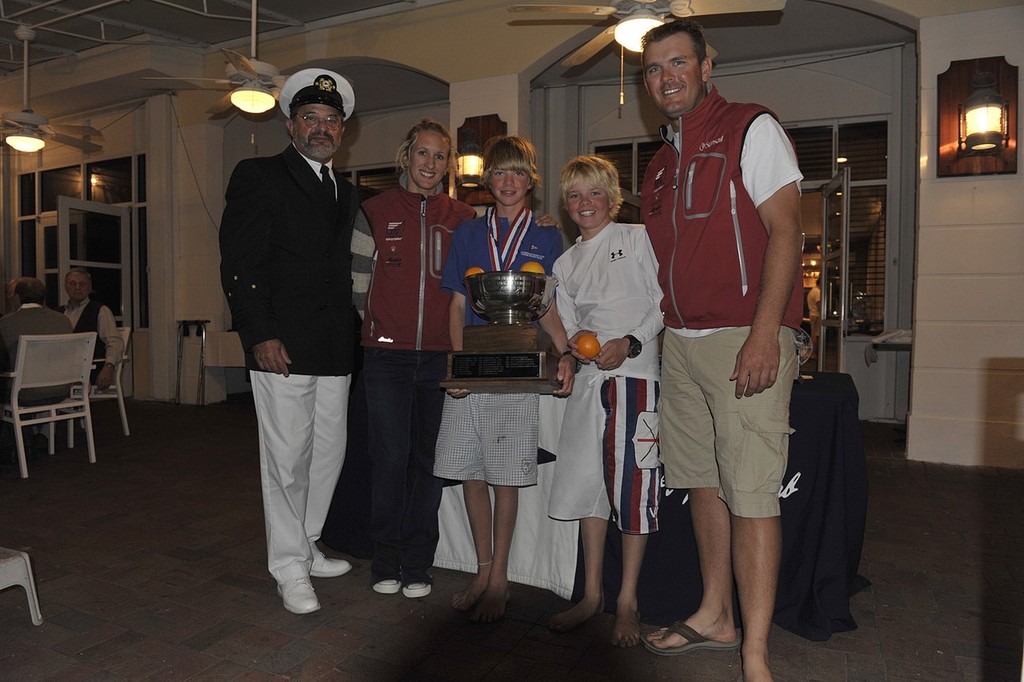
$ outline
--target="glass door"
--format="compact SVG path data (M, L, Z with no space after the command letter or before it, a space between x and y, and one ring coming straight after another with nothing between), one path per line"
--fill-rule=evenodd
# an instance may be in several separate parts
M44 241L46 251L56 246L56 259L47 253L46 262L58 261L59 270L55 276L59 284L60 300L64 302L63 287L64 277L71 268L80 267L87 269L92 279L93 291L91 298L105 304L111 309L118 326L133 326L131 296L130 225L130 208L59 196L58 201L58 221L55 238ZM130 364L121 377L126 394L131 394Z
M821 312L822 328L818 344L818 371L839 372L844 371L844 342L848 330L849 264L849 168L843 168L822 190L823 196L821 292Z

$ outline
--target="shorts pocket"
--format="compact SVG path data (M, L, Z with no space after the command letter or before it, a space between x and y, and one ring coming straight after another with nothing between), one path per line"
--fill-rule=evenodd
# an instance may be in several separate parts
M634 450L634 457L637 468L642 469L655 469L661 464L660 455L659 430L660 422L659 413L652 411L644 411L637 414L636 426L632 441Z
M744 410L739 412L736 423L741 430L739 448L730 464L734 489L741 492L777 493L787 464L789 436L792 432L786 411L778 409L765 410Z

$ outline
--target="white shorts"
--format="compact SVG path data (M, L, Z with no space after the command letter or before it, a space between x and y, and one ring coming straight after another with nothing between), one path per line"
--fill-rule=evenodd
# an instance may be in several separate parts
M538 394L486 394L480 393L457 399L446 395L440 430L437 441L434 471L435 476L458 481L483 480L492 485L523 487L537 484L538 411L539 399Z

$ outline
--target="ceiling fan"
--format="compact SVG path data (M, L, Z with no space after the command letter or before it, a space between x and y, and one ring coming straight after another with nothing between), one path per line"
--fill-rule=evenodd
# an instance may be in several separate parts
M251 7L251 58L227 49L221 50L227 59L225 78L180 78L146 77L146 80L183 80L198 84L199 88L221 89L225 86L231 86L231 91L209 109L209 113L221 113L228 110L233 106L248 113L261 114L273 108L279 95L279 91L286 79L275 66L256 59L257 27L258 22L257 1L253 0Z
M23 44L23 93L22 110L5 112L0 117L0 130L7 144L18 151L27 152L36 152L44 147L48 139L89 152L101 151L102 147L85 138L103 139L102 132L89 126L50 124L46 118L33 112L28 103L29 57L29 43L37 36L33 29L20 25L15 31L15 35Z
M587 61L614 40L627 50L639 52L641 48L640 41L643 35L652 28L665 22L668 16L683 18L698 15L770 11L780 11L785 5L785 0L610 0L609 6L591 5L513 5L508 8L508 12L535 12L585 14L595 17L618 16L618 21L582 46L562 62L562 66L576 66Z

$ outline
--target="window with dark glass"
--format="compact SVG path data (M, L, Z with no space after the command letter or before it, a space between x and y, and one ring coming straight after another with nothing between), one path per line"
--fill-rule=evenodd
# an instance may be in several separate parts
M125 157L85 165L87 182L85 187L86 199L103 203L112 204L127 203L132 201L132 157Z
M851 168L851 181L885 179L887 175L887 123L884 121L848 124L840 125L838 129L838 142L837 157L846 159L845 163Z
M36 173L27 173L19 176L18 188L19 198L19 216L35 215L36 211L36 195L35 191L36 181Z
M67 196L78 199L82 198L82 174L81 165L43 171L40 174L40 212L57 211L57 196Z
M828 181L834 174L834 167L833 130L832 126L818 126L814 127L788 129L788 131L794 142L800 169L805 181Z

